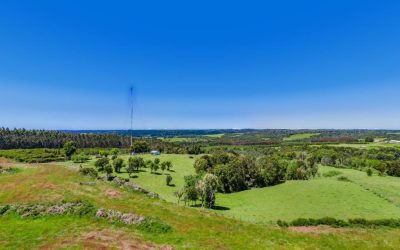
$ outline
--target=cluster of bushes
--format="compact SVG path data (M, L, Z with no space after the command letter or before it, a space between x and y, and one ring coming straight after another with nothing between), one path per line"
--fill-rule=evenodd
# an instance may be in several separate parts
M317 219L311 218L299 218L290 222L287 222L280 220L277 221L278 226L284 227L293 226L314 226L325 225L335 227L377 227L382 226L389 227L393 227L397 228L400 227L400 219L385 219L369 220L361 218L352 219L346 220L337 219L329 217L326 217Z
M276 185L284 182L287 180L306 180L315 176L318 170L315 159L312 155L302 154L292 159L279 158L275 155L269 155L258 158L247 155L238 154L234 152L221 151L217 151L210 155L205 155L196 160L194 166L197 174L207 173L211 173L215 175L221 184L218 191L226 193L236 192L256 187L262 187Z
M42 163L56 161L61 161L65 160L64 154L62 150L58 149L37 148L39 149L16 149L4 150L0 150L0 157L3 157L15 160L19 162L32 163Z

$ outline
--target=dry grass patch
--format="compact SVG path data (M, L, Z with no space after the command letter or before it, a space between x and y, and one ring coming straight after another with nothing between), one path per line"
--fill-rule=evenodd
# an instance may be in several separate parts
M150 250L157 249L168 250L173 249L172 247L165 245L158 246L151 242L143 240L138 237L134 235L129 234L121 230L116 231L107 229L97 230L86 232L81 235L77 237L69 237L61 239L55 242L50 243L40 247L40 249L46 250L49 249L72 248L79 248L81 247L85 249L110 249L133 250L139 249L144 250Z

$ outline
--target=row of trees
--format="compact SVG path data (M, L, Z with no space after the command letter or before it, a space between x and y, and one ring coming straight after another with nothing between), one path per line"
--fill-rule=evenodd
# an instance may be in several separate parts
M154 161L149 160L145 161L142 157L129 157L126 163L122 158L118 157L112 157L112 161L107 157L103 157L95 161L95 166L99 172L105 172L109 176L114 172L121 173L124 167L130 178L131 176L144 168L149 168L151 171L151 173L156 173L160 168L164 172L165 170L170 171L172 170L173 166L171 161L165 161L161 162L159 158L155 158Z

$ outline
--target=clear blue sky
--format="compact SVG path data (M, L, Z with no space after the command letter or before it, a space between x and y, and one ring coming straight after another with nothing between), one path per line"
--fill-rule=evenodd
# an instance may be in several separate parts
M129 129L129 85L135 86L135 128L376 128L400 129L400 1L226 1L33 1L5 1L0 2L0 126L55 129Z

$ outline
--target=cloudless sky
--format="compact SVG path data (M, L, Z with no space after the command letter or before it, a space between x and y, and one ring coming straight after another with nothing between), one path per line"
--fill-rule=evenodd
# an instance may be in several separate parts
M15 1L2 0L0 4L0 126L55 129L129 129L129 86L134 85L134 127L142 129L153 128L371 128L400 129L400 1L284 1L56 1Z

